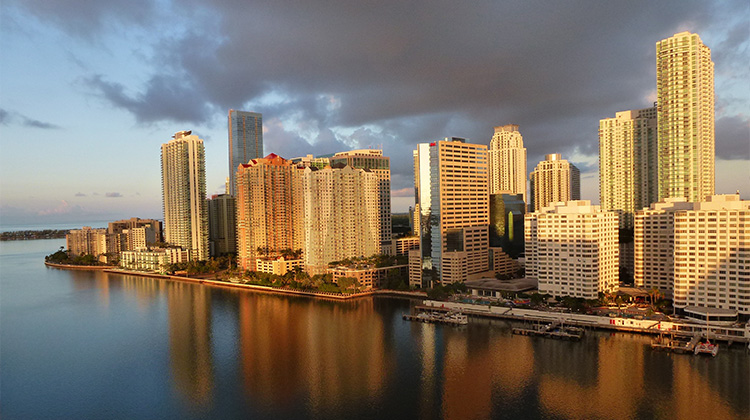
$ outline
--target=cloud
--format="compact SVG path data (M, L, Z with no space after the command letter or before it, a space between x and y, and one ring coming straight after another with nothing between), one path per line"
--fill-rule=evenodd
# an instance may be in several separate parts
M715 135L716 155L718 159L734 160L741 159L750 159L750 117L741 115L735 115L733 116L728 116L717 119L715 125L716 131Z
M58 129L62 127L51 123L33 119L14 111L9 111L5 109L0 109L0 124L5 125L14 124L20 122L20 124L26 127L44 129Z
M487 145L494 125L519 124L528 152L529 171L548 153L594 157L598 152L598 121L619 111L649 106L655 87L655 43L683 29L718 34L712 41L703 36L715 56L718 94L721 83L731 88L717 111L717 156L747 156L747 141L735 116L750 105L746 83L748 73L747 0L712 3L693 0L614 2L570 1L559 7L543 1L500 2L480 0L469 3L436 2L427 9L410 2L391 0L354 6L349 1L333 0L312 6L289 0L256 3L226 0L167 2L72 1L63 3L31 0L13 4L75 36L91 39L129 29L144 42L140 50L151 73L139 74L134 84L124 75L90 74L83 82L107 103L131 113L139 123L173 122L207 124L230 108L262 112L268 130L264 136L265 149L289 158L313 152L317 155L370 144L381 144L392 160L394 191L411 185L411 151L417 143L456 135ZM582 157L576 163L592 161Z
M413 197L415 193L414 188L412 187L406 187L401 189L393 190L391 191L391 195L395 197Z
M65 214L71 213L73 211L81 208L78 206L70 206L68 202L62 199L59 204L55 207L41 210L37 211L37 215L42 216Z
M110 198L119 198L124 196L121 193L117 192L107 192L105 195L105 197Z
M87 195L83 193L79 192L75 194L75 197L86 197Z

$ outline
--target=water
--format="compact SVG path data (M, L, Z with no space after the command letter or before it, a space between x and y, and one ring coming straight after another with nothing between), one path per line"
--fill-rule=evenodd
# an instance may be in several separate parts
M589 331L582 342L574 343L511 335L508 322L472 319L469 326L457 328L402 321L401 315L409 309L409 300L374 298L345 303L222 289L95 272L48 269L42 265L43 256L59 249L65 240L0 242L0 413L3 419L263 418L368 419L496 418L519 419L750 419L750 356L744 348L724 346L715 359L650 351L649 337Z

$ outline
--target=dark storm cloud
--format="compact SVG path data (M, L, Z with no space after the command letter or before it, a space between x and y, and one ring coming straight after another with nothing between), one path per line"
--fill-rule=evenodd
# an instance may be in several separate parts
M127 86L103 76L92 76L86 81L109 102L132 113L140 122L172 121L205 123L230 108L255 110L264 114L266 151L291 157L309 153L320 154L379 142L392 160L394 189L405 188L411 181L411 151L416 143L456 135L487 144L494 125L519 124L528 152L529 171L548 153L596 155L598 151L598 120L624 110L650 106L648 97L655 89L655 43L679 31L728 28L724 37L711 46L719 75L742 80L747 71L747 4L743 1L717 3L696 1L625 2L571 1L560 4L538 1L416 2L292 1L255 2L175 0L171 11L154 11L163 15L175 14L174 25L181 29L151 38L153 73L143 86ZM125 7L119 19L137 21L141 15L129 2L95 2L89 14L96 22L84 23L68 9L62 14L56 2L35 1L28 9L72 32L71 25L79 23L89 31L102 30ZM745 144L732 119L716 126L729 134L716 141L719 156L735 155ZM68 8L80 10L90 2L72 2ZM735 107L747 106L747 98L733 98ZM277 102L260 100L271 93L280 98ZM587 170L596 168L576 162Z
M4 109L0 108L0 124L1 124L5 125L9 123L9 118L10 116L8 112Z
M716 157L727 160L744 159L750 159L750 117L736 115L738 116L729 116L720 118L716 120L716 136L715 140L716 150Z

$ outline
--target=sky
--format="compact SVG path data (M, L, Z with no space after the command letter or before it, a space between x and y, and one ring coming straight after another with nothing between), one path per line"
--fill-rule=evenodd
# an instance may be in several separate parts
M655 42L682 31L696 32L711 49L715 66L716 114L716 193L739 192L750 200L750 6L749 1L515 1L354 2L350 1L128 0L3 0L0 4L0 225L83 223L133 217L162 218L160 148L176 131L191 130L206 142L207 195L223 193L228 170L227 115L229 109L261 112L264 119L264 152L290 158L310 153L316 155L367 147L381 148L391 158L393 212L405 212L413 202L412 151L416 144L458 135L473 143L488 144L495 126L518 123L527 149L529 172L547 153L560 153L581 168L582 198L598 203L598 121L623 110L647 108L655 101Z

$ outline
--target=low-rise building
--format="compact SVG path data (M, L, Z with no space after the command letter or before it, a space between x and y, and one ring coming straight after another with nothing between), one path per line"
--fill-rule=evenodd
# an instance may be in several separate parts
M356 279L361 289L364 290L381 287L382 282L386 277L389 271L395 269L399 270L399 274L405 278L409 269L409 265L400 265L384 267L375 267L371 265L362 266L361 265L347 267L343 266L331 267L326 270L326 274L332 274L334 284L342 277L348 277Z
M275 258L257 258L255 266L257 271L282 276L286 274L287 272L292 271L297 267L304 267L304 260L298 259L287 260L282 256Z
M152 248L154 249L141 248L143 249L124 251L120 253L120 266L125 269L129 270L166 273L171 264L186 262L188 261L188 252L180 248Z

